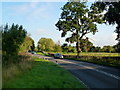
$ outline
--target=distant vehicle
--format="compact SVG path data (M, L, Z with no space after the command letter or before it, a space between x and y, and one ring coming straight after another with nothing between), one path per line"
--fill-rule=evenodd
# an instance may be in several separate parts
M53 55L55 56L53 57L63 59L63 55L59 53L57 53Z
M36 54L36 52L35 51L31 51L31 54Z
M31 53L31 50L28 50L29 53Z

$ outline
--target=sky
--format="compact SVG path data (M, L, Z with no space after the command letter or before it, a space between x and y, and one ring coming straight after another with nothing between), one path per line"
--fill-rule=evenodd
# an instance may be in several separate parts
M60 17L61 9L66 2L31 2L6 2L8 1L0 3L0 6L2 3L2 9L0 9L0 12L2 12L2 15L0 14L2 17L2 20L0 18L1 23L0 24L5 25L7 22L10 25L12 25L12 23L16 24L23 25L23 26L30 35L35 42L36 47L39 39L43 37L47 38L51 38L55 41L53 42L58 42L58 40L59 40L61 44L65 43L65 38L67 37L61 38L61 32L57 30L57 28L55 26ZM106 24L98 25L97 23L98 32L94 35L90 34L86 35L90 38L90 41L96 46L101 46L101 47L105 45L114 45L116 44L115 37L116 39L116 34L114 33L115 27L116 26L110 25L104 25ZM90 2L89 1L88 6L92 3ZM70 36L69 33L68 36Z

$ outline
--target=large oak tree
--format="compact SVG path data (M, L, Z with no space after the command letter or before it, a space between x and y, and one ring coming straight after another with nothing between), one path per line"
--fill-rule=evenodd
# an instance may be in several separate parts
M61 18L60 16L58 23L57 21L56 26L60 32L61 31L62 31L61 36L62 37L64 37L68 34L66 33L71 33L71 36L66 38L66 41L69 42L73 43L76 42L77 56L79 56L81 51L80 46L80 40L82 40L85 35L89 33L91 33L95 34L97 31L96 23L94 22L102 23L102 21L100 17L98 16L100 15L95 15L93 16L92 12L88 9L85 2L67 2L62 8ZM98 13L97 11L96 13Z

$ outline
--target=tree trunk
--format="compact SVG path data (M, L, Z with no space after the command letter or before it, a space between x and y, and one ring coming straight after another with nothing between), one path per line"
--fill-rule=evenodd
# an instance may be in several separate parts
M81 49L80 48L80 42L79 38L80 40L79 34L79 30L76 30L77 36L76 48L77 50L77 58L81 57L80 56Z
M81 48L80 47L80 43L78 41L76 44L77 54L77 58L81 57L80 56Z

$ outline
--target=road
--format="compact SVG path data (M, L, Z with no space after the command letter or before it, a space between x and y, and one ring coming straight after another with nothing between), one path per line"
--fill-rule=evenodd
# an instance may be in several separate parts
M120 90L120 69L116 69L111 67L103 66L95 64L84 62L71 60L63 59L55 59L51 57L43 56L39 55L35 55L33 56L37 56L37 57L46 59L55 63L66 69L74 75L81 81L90 89L100 88L105 89L105 88L114 89Z

